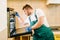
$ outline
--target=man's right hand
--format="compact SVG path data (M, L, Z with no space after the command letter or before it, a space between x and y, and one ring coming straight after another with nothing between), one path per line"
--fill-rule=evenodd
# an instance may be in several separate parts
M32 30L32 28L30 27L26 27L26 31L28 32L31 32Z

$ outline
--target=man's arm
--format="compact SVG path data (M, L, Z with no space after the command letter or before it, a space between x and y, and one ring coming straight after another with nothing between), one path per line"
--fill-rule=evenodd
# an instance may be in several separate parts
M17 11L16 14L15 14L18 19L19 23L23 23L24 21L18 13Z
M32 25L32 30L39 28L43 23L44 19L44 16L42 16L38 18L38 22L33 26Z

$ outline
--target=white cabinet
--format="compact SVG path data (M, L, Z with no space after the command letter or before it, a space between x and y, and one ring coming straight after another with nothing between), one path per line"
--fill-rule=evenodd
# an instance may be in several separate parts
M60 0L47 0L47 5L50 4L60 4Z

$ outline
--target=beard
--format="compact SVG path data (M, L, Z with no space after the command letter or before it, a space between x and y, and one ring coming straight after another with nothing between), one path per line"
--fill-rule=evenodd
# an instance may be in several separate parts
M31 15L31 11L30 14L29 12L27 16L30 16Z

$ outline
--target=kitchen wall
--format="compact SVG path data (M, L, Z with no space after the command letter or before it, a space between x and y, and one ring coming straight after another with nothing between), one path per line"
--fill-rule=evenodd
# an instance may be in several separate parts
M6 6L6 0L0 0L0 40L7 40L7 17Z
M0 40L7 40L7 28L4 29L4 30L0 32Z

